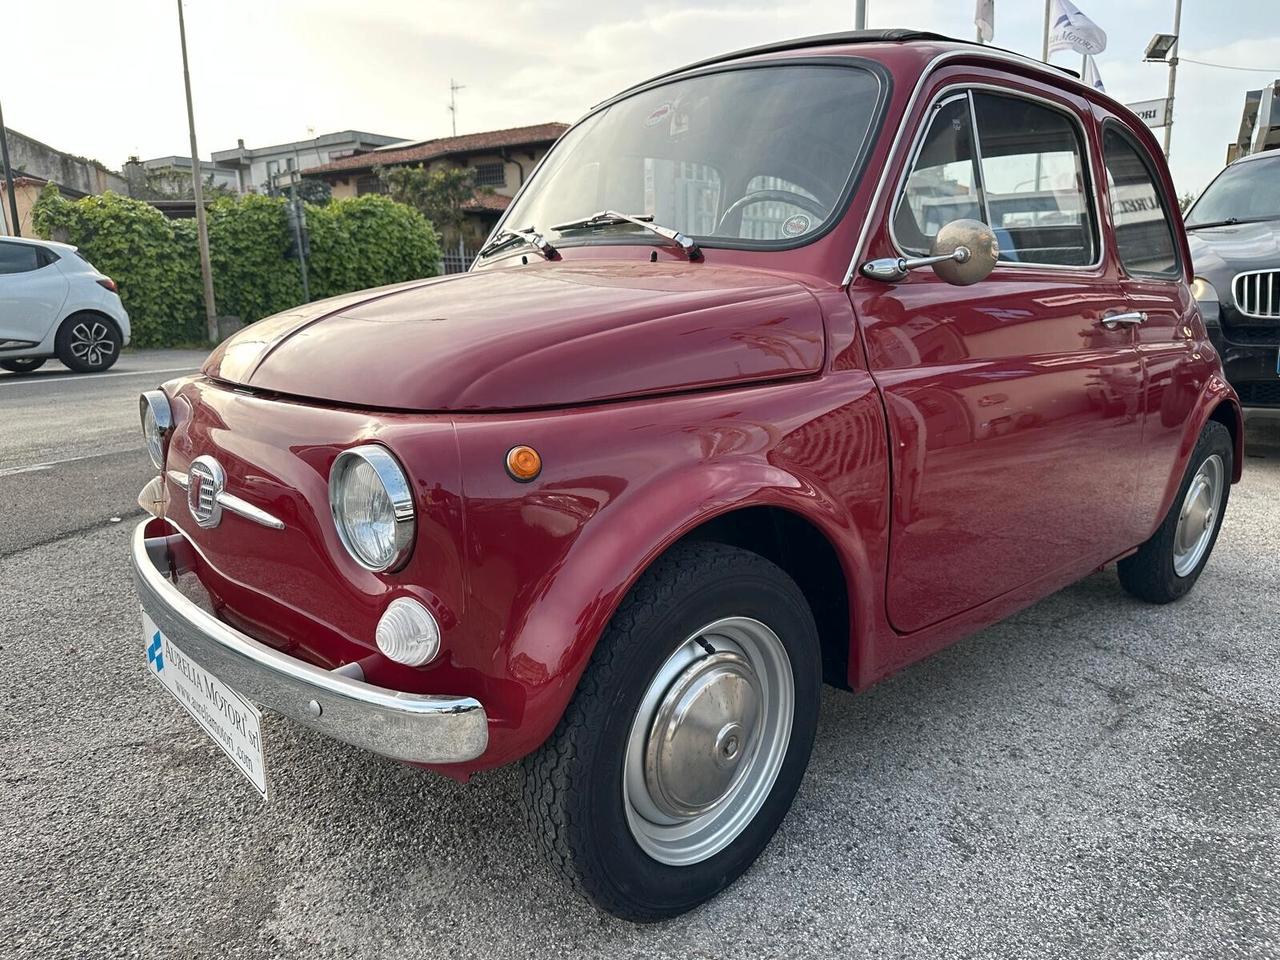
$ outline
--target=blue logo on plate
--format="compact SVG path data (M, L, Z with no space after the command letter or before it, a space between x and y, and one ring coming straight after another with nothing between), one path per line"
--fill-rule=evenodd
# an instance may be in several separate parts
M163 671L164 667L164 659L162 651L162 641L161 634L157 631L154 635L147 649L147 659L157 672Z

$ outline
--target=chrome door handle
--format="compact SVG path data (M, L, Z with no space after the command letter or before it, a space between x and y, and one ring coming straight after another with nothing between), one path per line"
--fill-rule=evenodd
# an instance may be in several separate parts
M1098 323L1107 330L1115 330L1122 326L1135 326L1146 322L1148 315L1144 312L1130 312L1105 316Z

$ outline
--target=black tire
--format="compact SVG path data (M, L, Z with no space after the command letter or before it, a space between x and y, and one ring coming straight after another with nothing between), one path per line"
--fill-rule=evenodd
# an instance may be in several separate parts
M1118 567L1119 582L1127 592L1140 599L1155 604L1170 603L1186 595L1198 579L1207 563L1220 532L1230 492L1234 447L1229 430L1219 422L1210 421L1205 426L1192 453L1186 473L1166 517L1154 534L1136 553L1120 561ZM1197 563L1183 575L1179 575L1174 566L1176 534L1181 513L1189 489L1200 468L1215 456L1220 458L1223 470L1223 479L1213 520L1213 528L1205 550Z
M38 369L46 363L47 358L41 357L28 357L26 358L17 358L0 360L0 368L13 372L20 373L30 372Z
M55 351L59 360L71 370L84 373L106 371L118 360L123 341L121 333L113 320L100 314L86 313L76 313L64 320L55 338Z
M653 564L629 593L602 636L564 716L547 743L523 761L523 804L528 824L544 854L575 888L616 917L646 923L683 913L720 892L745 871L767 845L789 809L808 762L817 722L821 679L820 646L814 619L804 596L789 576L762 556L737 548L708 541L679 544ZM646 691L672 653L701 628L725 617L744 617L764 623L780 641L790 662L794 692L791 732L770 791L749 821L720 851L690 865L672 866L653 858L639 845L628 823L622 780L628 737Z

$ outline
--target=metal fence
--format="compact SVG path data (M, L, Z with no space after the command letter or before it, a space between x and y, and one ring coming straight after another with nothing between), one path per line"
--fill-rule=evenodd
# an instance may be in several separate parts
M469 269L475 258L476 251L461 245L451 250L446 250L443 254L443 273L448 274L464 273Z

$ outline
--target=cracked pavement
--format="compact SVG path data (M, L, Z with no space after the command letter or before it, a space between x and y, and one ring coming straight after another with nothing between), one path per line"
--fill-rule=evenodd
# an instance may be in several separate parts
M19 422L26 402L66 404L64 436L49 436L47 447L77 449L76 420L126 404L120 430L97 440L118 454L32 472L0 474L0 845L0 943L5 957L608 957L916 956L921 957L1269 957L1280 953L1280 419L1251 420L1245 480L1233 490L1223 532L1204 577L1185 601L1159 609L1134 601L1105 570L857 696L826 690L812 763L793 810L760 861L724 895L683 918L642 928L603 916L564 887L539 858L519 819L517 771L501 769L462 786L329 741L273 716L263 720L273 799L265 805L180 707L146 676L137 608L125 560L137 486L151 471L136 439L133 396L151 382L144 374L91 386L61 381L0 392L7 423ZM62 518L43 496L90 480L96 489ZM53 459L34 446L22 455Z

